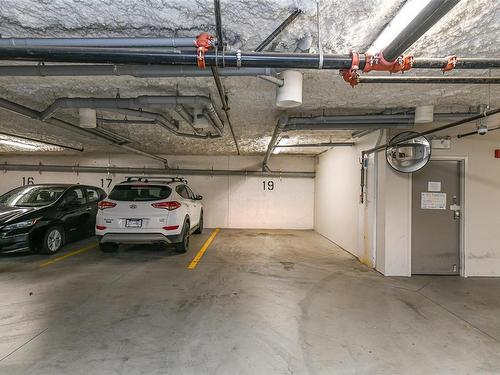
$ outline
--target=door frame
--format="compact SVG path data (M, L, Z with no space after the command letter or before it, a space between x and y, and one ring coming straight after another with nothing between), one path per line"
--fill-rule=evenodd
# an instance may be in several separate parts
M455 161L460 162L460 200L461 204L460 229L460 240L459 238L460 247L459 252L460 264L459 277L467 277L466 259L466 232L468 216L468 203L466 198L467 194L467 183L466 176L468 172L468 156L437 156L431 155L430 161ZM408 273L411 277L412 273L411 255L412 249L412 214L413 210L412 203L412 174L409 174L409 208L410 206L409 215L409 252L408 256L409 262L408 261L409 267Z

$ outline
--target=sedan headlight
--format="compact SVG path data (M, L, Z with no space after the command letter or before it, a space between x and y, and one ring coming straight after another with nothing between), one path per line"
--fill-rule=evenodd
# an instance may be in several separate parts
M12 230L25 228L30 227L36 224L40 219L41 218L33 218L35 219L31 219L20 222L7 225L2 229L6 230Z

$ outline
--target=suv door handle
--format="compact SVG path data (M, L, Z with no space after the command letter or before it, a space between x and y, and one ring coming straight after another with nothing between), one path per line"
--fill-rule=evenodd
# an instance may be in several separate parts
M86 211L91 211L92 209L92 207L88 207L87 206Z

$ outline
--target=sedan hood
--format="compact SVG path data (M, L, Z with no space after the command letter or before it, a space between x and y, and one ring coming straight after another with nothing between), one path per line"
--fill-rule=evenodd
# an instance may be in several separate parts
M12 207L4 206L0 205L0 225L8 223L8 222L16 219L23 215L34 211L40 208L41 207Z

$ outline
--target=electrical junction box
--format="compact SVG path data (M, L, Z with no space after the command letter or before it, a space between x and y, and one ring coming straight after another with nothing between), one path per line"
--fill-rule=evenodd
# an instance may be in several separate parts
M495 157L496 158L500 158L500 149L496 149L494 153Z
M449 138L445 138L437 139L437 138L431 140L431 145L432 149L450 149L451 145L451 141Z

